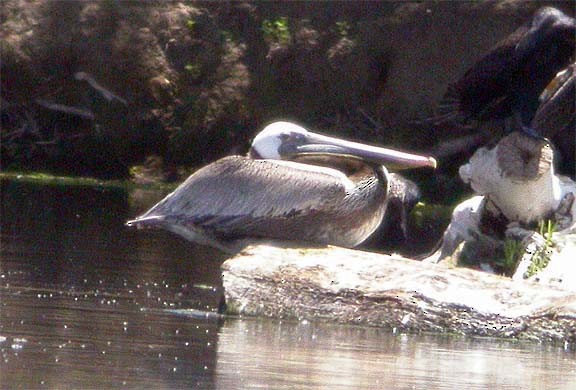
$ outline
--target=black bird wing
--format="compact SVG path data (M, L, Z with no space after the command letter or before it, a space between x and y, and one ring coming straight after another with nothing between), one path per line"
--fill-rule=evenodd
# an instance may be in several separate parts
M520 59L515 55L516 46L528 30L528 26L524 25L498 43L483 57L466 71L464 75L457 81L449 86L438 108L440 117L456 116L462 123L474 119L482 119L487 116L503 117L509 114L511 103L507 95L507 90L517 68Z
M465 73L463 77L450 86L439 108L439 118L455 118L459 121L465 123L470 120L501 119L513 114L520 114L524 124L528 124L537 108L540 93L557 72L567 65L574 52L574 39L576 32L576 21L553 7L543 7L536 12L533 18L497 44Z

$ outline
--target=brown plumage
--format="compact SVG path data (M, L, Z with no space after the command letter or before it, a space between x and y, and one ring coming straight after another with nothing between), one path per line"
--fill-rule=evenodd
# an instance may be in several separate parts
M382 148L359 144L311 133L291 123L278 122L267 127L255 138L250 155L258 158L232 156L221 159L197 171L174 191L143 215L127 223L131 226L164 228L192 241L212 246L228 252L234 252L242 246L244 239L278 239L353 247L364 241L378 228L384 217L388 202L389 176L382 163L390 162L409 167L434 167L436 162L432 158L406 154ZM315 160L330 164L336 160L354 163L345 165L355 168L350 173L329 167L311 164ZM304 156L309 163L281 160L288 159L294 160Z

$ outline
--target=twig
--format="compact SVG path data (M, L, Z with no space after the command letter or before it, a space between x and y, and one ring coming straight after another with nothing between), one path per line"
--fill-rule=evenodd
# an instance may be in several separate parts
M98 91L98 92L102 94L107 101L117 100L124 104L124 105L128 105L126 101L122 98L105 88L101 85L89 74L85 72L75 72L74 76L76 80L83 80L89 83L91 87Z
M80 108L54 103L49 102L42 99L35 99L35 102L39 105L45 108L56 111L63 112L69 114L78 116L92 120L95 120L95 115L89 109Z

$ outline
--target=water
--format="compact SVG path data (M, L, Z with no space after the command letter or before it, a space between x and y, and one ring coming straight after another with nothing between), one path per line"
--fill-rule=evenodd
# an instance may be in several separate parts
M321 323L243 318L218 319L188 314L187 308L202 312L215 312L222 296L219 266L226 257L216 251L190 244L168 233L135 231L124 227L123 222L143 210L163 195L157 192L127 191L112 187L52 186L2 180L1 186L0 315L0 388L149 388L160 389L183 388L232 389L255 388L288 389L380 388L385 389L486 389L573 389L576 384L576 358L573 348L557 345L445 336L396 334L387 329L352 327Z

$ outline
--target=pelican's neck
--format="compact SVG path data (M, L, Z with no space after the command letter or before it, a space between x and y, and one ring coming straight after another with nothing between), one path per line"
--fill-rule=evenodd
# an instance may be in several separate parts
M382 223L385 215L388 204L388 196L390 185L386 168L382 166L369 166L372 170L371 174L357 175L355 178L353 190L348 192L342 201L341 208L343 210L353 211L349 214L354 217L346 223L354 225L356 221L362 220L362 224L356 224L356 237L363 237L360 241L354 242L351 246L358 245L373 234Z
M366 166L371 169L364 170L360 172L356 172L352 175L347 177L354 183L354 190L352 195L376 204L385 205L390 185L390 181L388 176L388 172L384 166L375 166Z
M264 159L263 158L254 148L250 148L247 157L254 160Z

